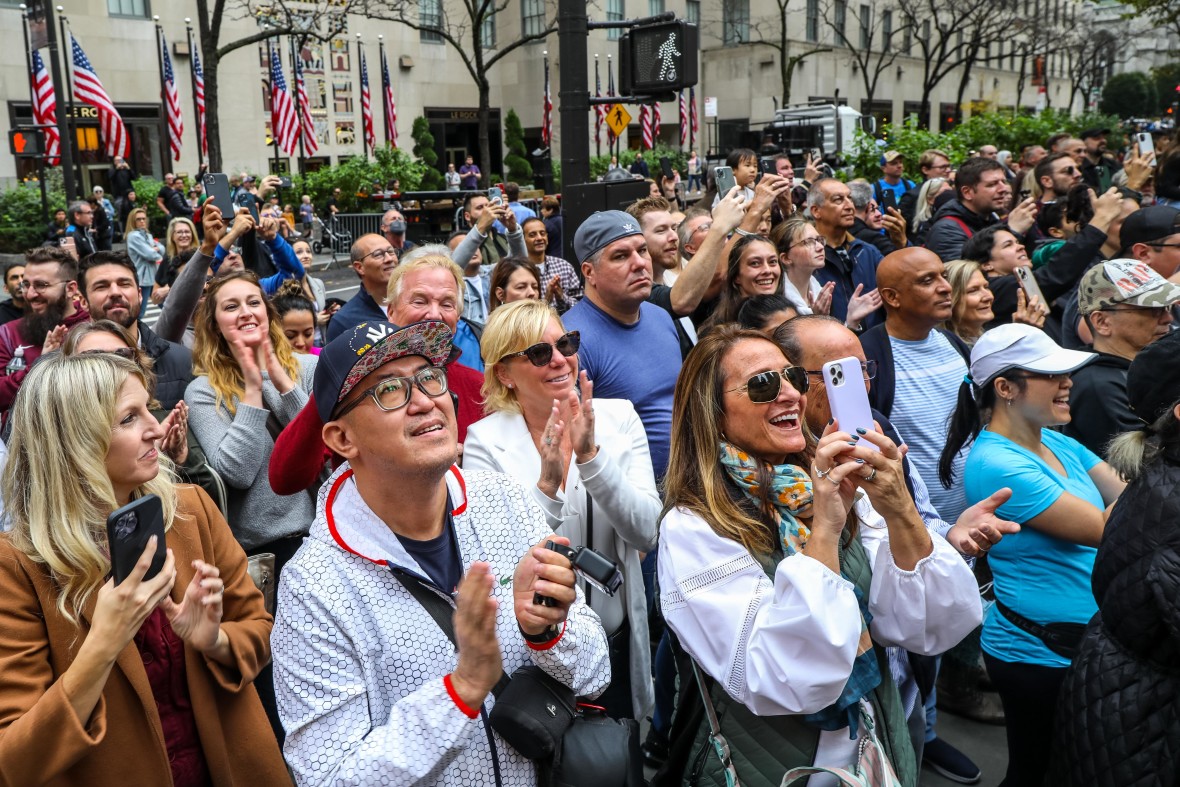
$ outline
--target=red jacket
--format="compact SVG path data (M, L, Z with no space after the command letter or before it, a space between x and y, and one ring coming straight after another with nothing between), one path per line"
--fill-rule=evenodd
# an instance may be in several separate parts
M314 396L311 396L302 411L284 428L275 441L268 469L269 481L274 492L280 495L293 495L311 487L327 461L331 461L334 467L341 461L324 444L322 438L323 423L319 415ZM484 417L482 392L483 374L455 361L447 366L448 387L458 398L459 403L457 415L458 440L461 445L465 440L468 426Z
M20 386L28 371L42 352L42 344L29 344L23 337L24 318L0 325L0 411L7 412L13 405ZM13 357L18 346L23 348L23 355L25 362L25 369L9 375L4 370ZM89 314L85 309L78 307L73 315L64 318L63 324L70 328L80 323L91 320Z

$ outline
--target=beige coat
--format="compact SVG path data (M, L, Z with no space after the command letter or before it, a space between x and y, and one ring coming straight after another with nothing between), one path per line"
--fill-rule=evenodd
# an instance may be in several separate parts
M0 787L119 785L123 787L161 787L173 784L156 704L138 651L133 641L121 651L91 718L78 719L60 680L89 631L97 594L92 595L83 613L80 630L59 614L56 604L58 589L45 568L16 550L6 538L0 537ZM223 626L238 667L227 668L186 647L187 684L203 750L214 785L259 787L291 783L269 724L251 681L270 659L269 636L273 622L246 571L246 557L210 498L198 486L178 485L178 515L166 538L176 557L177 579L171 597L179 603L193 575L192 561L198 558L219 567L225 582Z

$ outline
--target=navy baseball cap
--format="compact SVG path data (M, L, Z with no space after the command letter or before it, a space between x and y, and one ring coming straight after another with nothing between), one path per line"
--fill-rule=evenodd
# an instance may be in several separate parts
M642 235L639 221L626 212L615 210L595 212L577 229L574 240L575 254L579 263L587 261L591 256L616 240L634 235Z
M371 373L387 362L406 356L421 356L434 366L443 367L452 356L453 350L451 329L442 321L424 321L401 327L382 321L371 321L362 323L340 335L321 350L314 377L313 393L321 421L328 424L339 403Z

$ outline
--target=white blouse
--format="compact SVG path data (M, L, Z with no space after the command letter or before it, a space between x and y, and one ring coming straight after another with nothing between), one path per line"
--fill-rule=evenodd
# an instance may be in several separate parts
M754 557L738 542L718 536L704 520L679 508L668 513L661 524L658 567L662 609L667 621L696 662L736 700L758 715L811 714L836 702L851 673L861 630L861 617L852 584L814 559L798 553L779 562L772 582ZM880 646L898 646L923 656L944 653L982 622L982 610L976 580L965 562L944 539L932 533L933 551L908 572L897 567L889 550L887 524L862 493L854 507L861 524L857 532L873 570L869 599L871 639ZM844 731L821 731L815 765L846 766L855 760L857 743Z

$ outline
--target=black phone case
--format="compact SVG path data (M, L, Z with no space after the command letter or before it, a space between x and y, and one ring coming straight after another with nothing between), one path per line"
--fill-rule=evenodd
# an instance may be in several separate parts
M113 577L117 586L130 574L152 535L157 536L156 553L143 580L154 578L162 569L166 558L166 539L164 527L162 504L157 496L148 494L111 513L106 521Z

